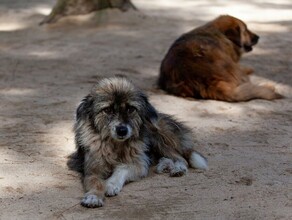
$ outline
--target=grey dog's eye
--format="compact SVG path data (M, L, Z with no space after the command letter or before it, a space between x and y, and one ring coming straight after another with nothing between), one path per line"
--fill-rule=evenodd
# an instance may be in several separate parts
M105 107L107 108L102 109L103 112L107 114L108 114L112 113L112 109L109 107Z
M130 114L136 111L136 108L132 106L128 106L126 107L127 113L129 113Z

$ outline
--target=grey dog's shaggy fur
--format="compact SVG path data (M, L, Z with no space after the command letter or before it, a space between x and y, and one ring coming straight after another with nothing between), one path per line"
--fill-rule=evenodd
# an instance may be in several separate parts
M156 168L158 173L165 172L169 172L171 176L180 176L186 173L188 165L194 168L207 169L207 164L206 159L194 150L194 144L191 130L181 123L175 120L169 115L158 113L155 109L149 102L147 96L126 79L116 77L101 80L83 100L77 109L76 116L76 122L74 127L76 146L77 150L69 157L68 166L72 169L81 172L85 195L81 202L82 205L90 208L103 206L104 202L104 196L115 196L120 192L124 184L131 181L135 181L147 175L151 161L160 160Z

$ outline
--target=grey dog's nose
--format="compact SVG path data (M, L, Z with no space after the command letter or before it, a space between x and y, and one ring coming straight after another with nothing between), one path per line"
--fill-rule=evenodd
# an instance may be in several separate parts
M127 135L128 131L127 127L123 125L120 125L116 127L116 132L118 136L123 137Z

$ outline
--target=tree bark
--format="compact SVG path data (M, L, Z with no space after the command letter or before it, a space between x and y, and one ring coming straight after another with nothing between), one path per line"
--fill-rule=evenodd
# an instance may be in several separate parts
M130 9L132 9L137 10L137 9L130 0L57 0L56 4L49 15L44 18L44 20L39 23L41 25L50 23L54 23L60 19L62 17L72 15L82 15L90 13L94 11L97 11L110 8L117 8L121 10L122 11L126 11Z

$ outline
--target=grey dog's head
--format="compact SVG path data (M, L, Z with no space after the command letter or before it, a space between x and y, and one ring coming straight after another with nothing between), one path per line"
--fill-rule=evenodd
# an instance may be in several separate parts
M157 113L153 106L149 102L147 96L126 79L119 77L114 77L101 80L97 84L92 90L90 94L83 99L77 110L77 120L87 118L95 129L101 136L102 139L110 138L116 141L124 141L130 138L139 137L141 126L146 122L154 122L157 118Z

